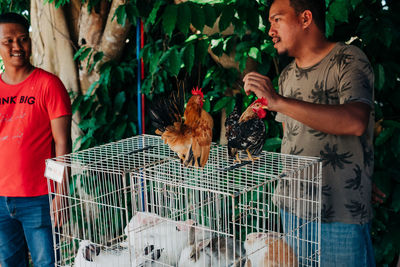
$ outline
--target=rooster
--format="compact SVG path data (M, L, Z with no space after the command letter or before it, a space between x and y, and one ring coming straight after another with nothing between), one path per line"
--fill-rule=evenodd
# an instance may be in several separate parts
M253 161L257 159L252 156L261 152L266 139L266 131L265 126L262 120L266 115L265 109L267 109L268 103L265 98L261 98L255 101L241 114L242 101L243 96L239 95L234 108L230 115L227 118L225 122L226 132L226 136L228 140L228 153L230 157L236 157L235 162L241 162L238 152L241 151L246 151L248 156L247 160Z
M170 149L176 152L182 163L186 166L191 166L204 167L208 159L211 145L212 138L213 118L203 108L204 95L201 88L196 88L192 90L192 94L184 111L184 96L182 86L179 86L179 90L173 93L168 97L163 97L155 102L150 109L150 116L156 129L156 134L160 135L164 142L169 145Z

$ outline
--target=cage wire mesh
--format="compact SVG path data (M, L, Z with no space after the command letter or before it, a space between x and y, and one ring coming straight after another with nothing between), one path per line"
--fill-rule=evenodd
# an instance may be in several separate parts
M63 225L54 227L56 266L148 266L319 266L320 258L321 190L321 162L316 158L263 152L255 162L245 161L236 163L228 157L226 146L212 145L209 159L204 168L184 167L175 155L158 136L140 135L113 143L47 160L46 164L55 163L63 166L69 178L65 179L66 189L62 192L52 190L52 180L48 180L53 221L60 213L63 217ZM53 204L55 195L61 199Z

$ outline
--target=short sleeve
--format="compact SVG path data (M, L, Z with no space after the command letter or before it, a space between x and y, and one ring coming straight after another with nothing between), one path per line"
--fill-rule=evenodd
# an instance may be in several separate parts
M60 117L70 115L72 114L71 109L71 102L68 94L63 84L60 79L56 76L50 74L49 78L45 97L46 105L50 120Z
M349 46L342 50L339 59L339 98L340 104L342 104L356 101L365 103L369 105L373 108L373 91L374 77L372 68L365 54L358 48L354 46Z

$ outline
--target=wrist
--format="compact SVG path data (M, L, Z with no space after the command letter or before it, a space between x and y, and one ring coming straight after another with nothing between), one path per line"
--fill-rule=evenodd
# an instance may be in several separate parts
M273 100L268 107L270 111L280 112L285 101L285 97L284 97L280 95L276 94Z

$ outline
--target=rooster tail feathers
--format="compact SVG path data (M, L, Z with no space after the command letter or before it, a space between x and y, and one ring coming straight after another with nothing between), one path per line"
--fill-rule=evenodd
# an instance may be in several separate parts
M209 156L210 150L210 146L202 146L201 149L201 156L199 160L200 161L199 164L201 167L205 166L206 162L207 163Z
M149 109L149 115L152 122L153 127L157 129L162 133L166 130L166 127L172 125L176 122L182 122L182 120L184 109L184 89L178 86L178 90L170 93L169 95L165 94L158 95L153 101L152 105Z

